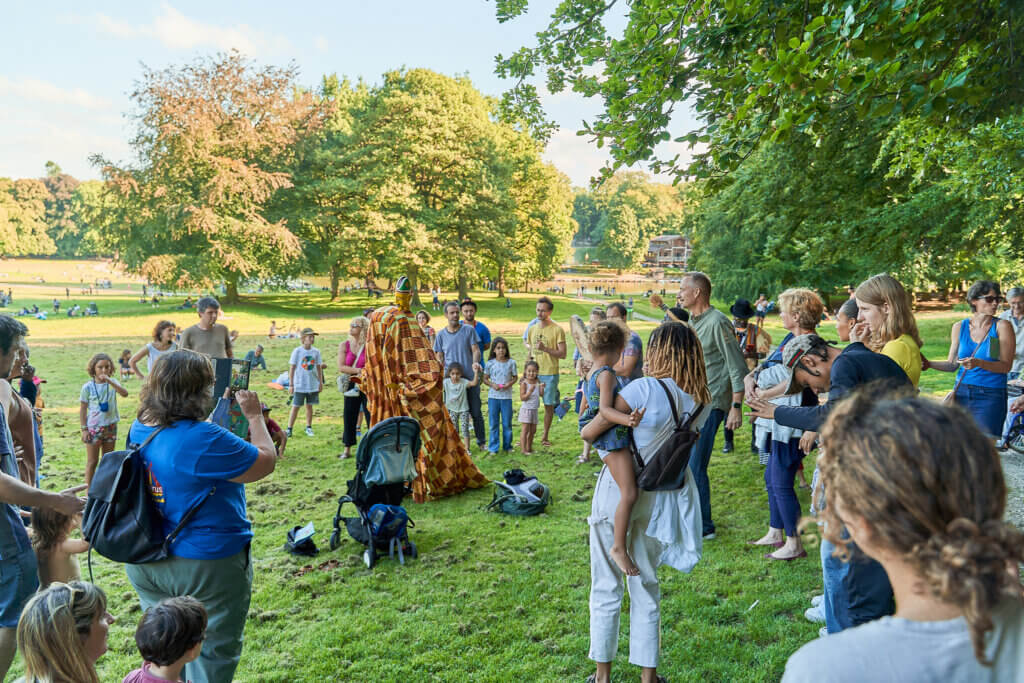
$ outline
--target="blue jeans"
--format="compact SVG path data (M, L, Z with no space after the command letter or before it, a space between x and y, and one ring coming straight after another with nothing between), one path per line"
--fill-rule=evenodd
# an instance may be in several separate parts
M975 385L961 384L955 391L955 402L973 415L978 426L986 434L996 438L1001 436L1003 424L1007 413L1007 391L1005 386L999 388Z
M820 549L823 577L824 595L822 606L827 630L829 634L837 633L849 626L849 619L846 608L848 601L843 584L849 569L849 564L833 556L835 545L826 539L822 539Z
M707 471L717 432L719 427L725 418L725 412L720 409L712 409L704 425L700 427L700 436L690 455L689 467L698 491L702 516L703 535L714 533L715 529L711 516L709 481Z
M488 398L488 407L490 431L488 449L491 453L498 453L499 431L499 416L503 435L503 449L508 452L512 447L512 399L502 399Z

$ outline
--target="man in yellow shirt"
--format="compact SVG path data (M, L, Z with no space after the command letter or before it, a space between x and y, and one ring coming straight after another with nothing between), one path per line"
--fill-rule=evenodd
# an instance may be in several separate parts
M543 394L544 414L544 428L542 439L542 446L551 446L549 431L553 419L555 406L559 403L558 376L560 359L566 358L566 342L563 328L550 319L554 303L547 297L540 297L537 301L536 310L537 322L528 329L528 341L532 357L538 364L538 380L546 386Z

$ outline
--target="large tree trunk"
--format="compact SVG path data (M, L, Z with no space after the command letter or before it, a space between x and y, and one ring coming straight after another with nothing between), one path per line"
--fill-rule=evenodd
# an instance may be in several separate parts
M225 286L226 290L224 303L233 304L238 304L240 301L238 290L239 273L229 273L225 279Z
M467 279L465 273L460 271L458 275L457 287L458 291L458 297L459 301L465 300L468 296L468 292Z
M498 298L505 298L504 289L504 272L505 270L503 262L502 264L499 264L498 269L496 281L497 281L497 294Z
M329 274L330 274L330 288L331 294L330 301L334 301L337 300L339 287L340 275L340 261L335 261L331 266Z
M406 270L412 293L411 303L410 305L413 310L415 310L423 307L419 295L419 281L418 276L419 266L411 264L407 266Z

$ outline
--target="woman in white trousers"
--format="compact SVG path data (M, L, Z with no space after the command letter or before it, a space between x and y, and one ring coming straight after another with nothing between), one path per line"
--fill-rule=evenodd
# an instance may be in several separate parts
M683 488L670 491L649 492L641 490L632 511L627 550L639 570L639 576L625 576L609 555L613 542L613 521L620 491L606 466L600 472L589 517L591 570L590 620L590 659L596 662L596 671L587 682L608 683L616 653L624 581L630 593L630 664L642 667L642 682L649 683L666 680L657 674L660 642L660 589L655 569L664 563L686 573L692 570L702 553L702 524L697 489L688 471ZM615 407L622 412L645 411L633 434L641 460L648 463L675 428L670 397L680 420L684 421L694 409L705 411L710 400L701 346L690 327L671 321L654 330L650 338L646 369L648 376L635 380L620 391ZM611 425L598 416L580 434L590 442ZM699 416L693 423L702 424Z

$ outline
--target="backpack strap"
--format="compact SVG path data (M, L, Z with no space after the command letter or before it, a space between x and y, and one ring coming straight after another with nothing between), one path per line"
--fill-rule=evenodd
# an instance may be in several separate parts
M661 379L657 379L658 384L662 387L668 399L672 412L676 429L679 429L679 419L677 410L675 404L675 399L665 383Z

